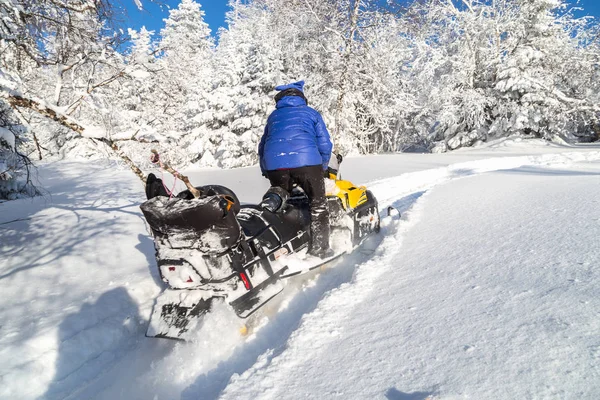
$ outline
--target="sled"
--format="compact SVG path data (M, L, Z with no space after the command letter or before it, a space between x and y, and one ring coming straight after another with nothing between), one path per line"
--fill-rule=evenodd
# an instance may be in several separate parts
M188 333L199 328L205 318L217 304L226 304L241 320L249 317L283 290L287 279L330 263L350 252L368 237L380 229L378 203L372 193L363 186L355 186L351 182L338 179L336 170L330 170L328 201L331 234L341 246L334 247L336 254L325 261L311 256L294 268L288 265L293 256L297 262L299 255L306 253L310 240L310 211L306 195L299 188L288 194L274 188L267 193L281 195L276 208L267 205L242 205L230 189L217 185L200 186L196 188L202 195L196 199L187 190L174 197L167 196L161 181L151 174L147 180L147 201L140 206L154 236L157 264L161 278L169 287L156 299L146 336L185 340ZM265 199L274 198L266 195Z

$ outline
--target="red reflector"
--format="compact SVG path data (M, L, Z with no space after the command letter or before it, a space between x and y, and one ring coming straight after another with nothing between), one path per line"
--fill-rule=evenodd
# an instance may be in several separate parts
M185 282L189 283L193 282L192 278L190 277L187 278L189 279Z
M169 271L175 271L175 267L169 267Z
M245 273L241 272L243 273L240 273L240 277L242 280L246 289L246 290L250 290L251 286L249 281Z

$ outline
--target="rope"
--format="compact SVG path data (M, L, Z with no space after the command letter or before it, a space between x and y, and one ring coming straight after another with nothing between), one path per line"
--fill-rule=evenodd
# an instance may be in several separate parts
M190 191L195 198L200 198L202 193L197 189L190 183L188 178L172 168L169 164L163 163L160 158L159 154L156 150L152 150L152 154L150 160L153 164L157 164L163 169L170 173L177 179L180 179L186 186ZM176 180L174 183L173 189L174 191ZM165 186L165 190L169 191ZM172 190L171 194L172 197Z

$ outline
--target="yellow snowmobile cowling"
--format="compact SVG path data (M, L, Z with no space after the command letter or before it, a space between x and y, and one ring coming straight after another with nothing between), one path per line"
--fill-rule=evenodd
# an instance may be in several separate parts
M368 236L374 232L378 232L380 228L380 220L377 201L371 192L364 186L356 186L352 182L336 178L340 175L329 170L329 175L330 179L325 179L326 193L328 205L332 236L336 236L336 232L345 231L349 238L348 242L355 246L359 244Z
M365 186L355 186L352 182L345 180L337 180L336 178L333 190L327 192L327 196L331 197L336 196L339 198L342 205L345 210L353 209L367 202L367 190ZM329 175L333 177L333 174Z

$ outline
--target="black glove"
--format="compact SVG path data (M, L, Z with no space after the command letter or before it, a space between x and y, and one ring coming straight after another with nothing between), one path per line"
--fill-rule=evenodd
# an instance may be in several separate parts
M325 178L328 178L333 179L331 178L329 177L332 175L335 177L337 177L338 171L330 167L328 167L327 170L324 171L324 174ZM334 179L336 178L332 178Z

